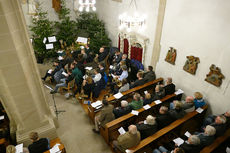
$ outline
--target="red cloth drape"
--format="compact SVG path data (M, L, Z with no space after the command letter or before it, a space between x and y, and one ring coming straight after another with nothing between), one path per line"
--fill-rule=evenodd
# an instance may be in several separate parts
M142 63L142 60L143 48L140 48L133 46L131 48L131 59L133 59L137 60Z
M129 43L127 39L124 39L124 48L123 53L128 55L129 45Z
M118 48L120 51L120 36L119 34L118 43Z

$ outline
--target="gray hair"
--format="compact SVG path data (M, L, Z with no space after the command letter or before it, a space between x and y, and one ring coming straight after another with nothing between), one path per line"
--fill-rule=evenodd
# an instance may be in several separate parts
M161 106L160 108L165 114L168 110L168 107L164 106Z
M130 125L128 128L130 133L133 134L133 135L137 133L137 127L134 125Z
M216 130L213 126L207 125L205 129L205 131L206 135L211 136L215 135L216 134Z
M198 136L194 135L191 135L189 138L191 144L195 145L199 145L200 144L200 140Z
M126 100L122 100L121 103L121 107L127 107L128 106L128 102Z
M220 121L224 124L226 123L226 117L224 115L220 115L219 117Z
M146 120L147 124L152 125L153 125L157 122L155 120L156 118L151 115L148 115L146 118Z

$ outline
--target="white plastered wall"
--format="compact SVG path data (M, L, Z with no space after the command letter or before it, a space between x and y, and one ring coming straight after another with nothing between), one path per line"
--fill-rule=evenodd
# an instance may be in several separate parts
M213 113L216 114L222 113L230 108L230 87L229 89L230 64L230 16L229 12L230 8L230 0L224 0L221 1L217 0L169 0L167 2L162 34L160 59L157 65L156 72L158 76L167 77L172 77L177 87L183 89L187 95L193 95L194 91L199 91L203 93L205 98L208 102ZM210 64L214 64L220 68L225 77L221 86L222 87L217 87L208 83L204 80L209 71ZM200 62L197 70L196 75L191 75L182 69L188 55L193 55L200 58ZM173 47L177 49L177 56L175 66L164 61L166 55L169 47Z

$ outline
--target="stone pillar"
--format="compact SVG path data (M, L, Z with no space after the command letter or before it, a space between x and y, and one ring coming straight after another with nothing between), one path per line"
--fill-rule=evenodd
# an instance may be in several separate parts
M167 0L159 0L158 18L157 20L155 36L154 41L153 51L151 60L151 64L155 70L156 66L156 65L159 60L160 53L161 47L160 45L162 33L164 18L165 13L165 9Z
M19 0L0 0L0 98L5 108L10 119L12 129L15 129L17 141L19 143L23 142L27 146L30 142L28 138L28 134L32 131L37 131L41 137L46 137L53 138L57 137L56 128L54 122L54 118L49 108L40 77L35 58L32 46L29 38L28 33L23 14Z

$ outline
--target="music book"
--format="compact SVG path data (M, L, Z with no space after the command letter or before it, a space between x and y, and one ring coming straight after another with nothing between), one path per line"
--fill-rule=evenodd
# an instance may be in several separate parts
M113 69L113 65L109 65L111 66L108 68Z
M175 92L176 95L183 94L185 92L183 90L179 89Z
M67 78L68 76L68 74L64 72L62 72L62 75L66 76Z
M20 144L19 144L15 146L16 152L14 153L23 153L23 143L22 143Z
M50 70L49 68L48 73L51 74L53 70L51 68Z
M46 36L45 38L44 36L43 43L45 44L47 40Z
M184 143L184 140L179 137L173 140L178 146L179 146Z
M146 110L151 108L151 106L147 104L148 105L146 105L142 107Z
M134 110L132 110L131 114L136 115L138 116L139 112Z
M51 42L56 42L56 37L54 36L50 37L48 37L48 41Z
M200 108L198 108L195 110L199 113L202 113L203 111L203 109L199 107Z
M126 132L123 127L122 127L118 129L118 131L120 134L121 135L126 133Z
M64 59L61 55L60 57L59 55L58 60L63 60Z
M147 94L148 93L147 89L145 92L144 90L144 94Z
M63 53L63 50L59 51L56 53Z
M46 49L53 49L54 47L52 43L50 44L46 44Z
M190 137L192 135L187 131L185 134L186 137Z
M92 71L93 67L85 67L85 69L90 71L91 69Z
M97 101L93 103L91 103L91 105L94 109L95 108L101 105L102 105L102 101Z
M118 93L114 95L113 95L116 99L120 99L123 95L123 94L119 92L120 93Z
M2 115L1 117L0 115L0 120L4 120L4 115Z
M60 152L59 145L61 144L56 144L49 150L50 152L51 153L59 153Z
M154 101L156 105L157 105L163 102L159 101L161 100L157 100L155 101Z
M89 39L82 37L78 37L76 41L82 43L87 44L87 40Z

